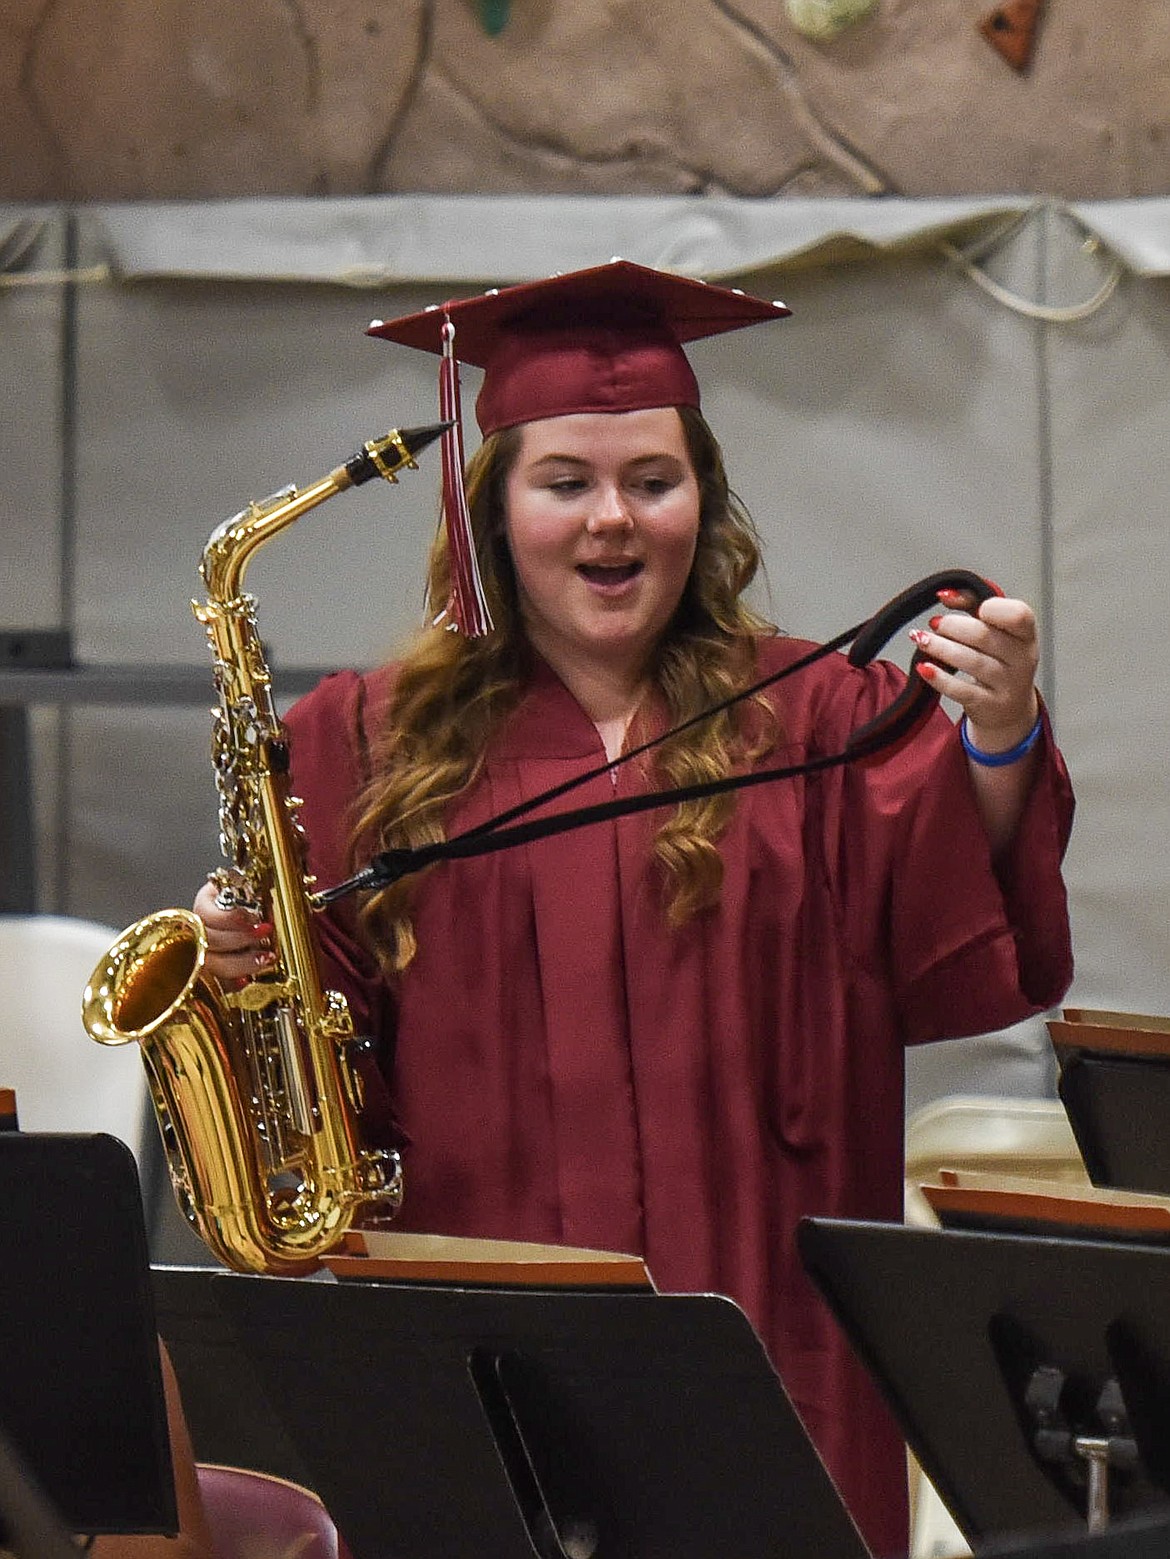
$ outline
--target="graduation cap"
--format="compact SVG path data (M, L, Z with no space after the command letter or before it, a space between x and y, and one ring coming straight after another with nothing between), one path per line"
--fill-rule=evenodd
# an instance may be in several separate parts
M453 425L443 437L444 505L452 563L452 599L447 608L452 625L471 635L489 632L491 624L479 579L462 481L463 458L458 362L471 363L485 372L475 411L483 436L526 422L582 412L614 413L667 406L700 406L699 387L682 344L790 314L784 304L616 259L607 264L444 303L395 320L371 322L368 333L440 356L440 415Z

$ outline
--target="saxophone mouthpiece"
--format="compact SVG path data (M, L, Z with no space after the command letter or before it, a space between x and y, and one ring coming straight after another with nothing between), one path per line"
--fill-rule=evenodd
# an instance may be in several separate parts
M415 456L441 436L452 425L449 421L440 423L402 430L393 429L384 437L369 441L343 467L349 485L359 485L378 476L390 481L395 481L397 472L404 467L416 466Z
M442 421L437 423L416 428L401 430L398 434L398 438L411 456L415 456L436 440L448 429L454 425L452 421Z

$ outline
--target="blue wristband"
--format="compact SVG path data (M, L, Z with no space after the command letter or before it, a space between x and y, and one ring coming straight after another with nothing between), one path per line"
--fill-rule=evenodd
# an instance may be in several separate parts
M963 715L959 727L962 746L969 759L981 766L993 768L1008 766L1020 760L1033 749L1040 737L1043 727L1042 716L1038 715L1035 724L1023 739L1014 746L1004 751L992 753L983 750L974 745L969 736L967 716Z

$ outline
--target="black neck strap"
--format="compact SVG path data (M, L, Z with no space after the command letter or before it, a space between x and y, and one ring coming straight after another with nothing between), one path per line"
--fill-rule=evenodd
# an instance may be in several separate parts
M313 896L313 903L321 908L351 893L383 888L440 860L465 858L491 853L603 821L766 783L815 773L889 752L917 732L937 701L937 695L914 670L925 657L916 650L905 687L897 699L875 717L851 732L842 751L782 767L752 770L709 781L620 798L538 818L527 816L592 780L635 759L681 731L718 714L851 643L848 659L853 666L868 665L899 630L936 604L940 589L969 593L977 606L998 591L979 575L963 569L949 569L925 577L885 604L875 615L773 673L654 738L609 761L545 791L456 836L422 846L393 848L378 855L358 874Z

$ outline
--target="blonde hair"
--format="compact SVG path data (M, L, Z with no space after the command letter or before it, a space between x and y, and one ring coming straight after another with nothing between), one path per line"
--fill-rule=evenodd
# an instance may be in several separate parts
M488 437L467 466L466 486L481 572L496 630L478 640L431 628L419 635L399 667L384 725L371 742L371 777L358 801L353 837L355 863L392 846L414 846L441 840L451 803L478 779L489 742L523 694L532 653L525 638L504 524L506 480L520 448L520 429L512 428ZM695 559L681 600L649 670L673 728L743 688L752 680L755 639L774 630L741 599L761 565L760 541L749 516L729 487L719 444L698 411L678 409L700 490L700 524ZM665 874L667 920L677 926L718 899L724 866L716 843L734 809L731 795L681 803L658 829L653 850ZM740 704L665 740L650 753L652 779L664 788L721 778L765 751L776 741L772 707L761 697ZM413 878L370 895L360 911L363 927L385 968L404 970L417 949L410 911ZM430 555L427 594L430 613L441 611L449 596L451 570L444 530L441 526Z

